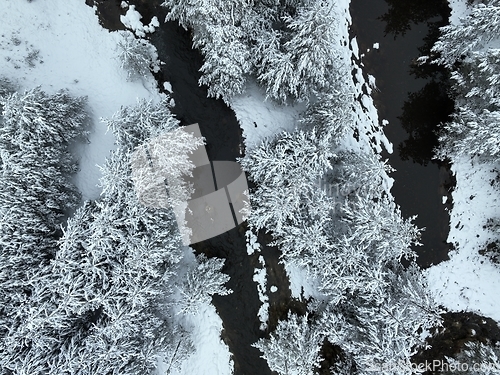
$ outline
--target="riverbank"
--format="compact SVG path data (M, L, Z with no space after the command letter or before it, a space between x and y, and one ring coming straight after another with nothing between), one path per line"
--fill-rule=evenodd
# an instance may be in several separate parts
M453 207L450 211L450 232L447 240L454 245L454 250L450 252L450 260L430 268L427 272L433 293L440 303L451 311L468 311L492 318L500 323L500 306L498 302L498 290L500 290L500 270L499 265L492 262L493 257L487 256L497 251L498 235L492 231L488 224L488 220L496 217L500 211L500 199L498 191L498 166L496 162L481 161L475 156L461 156L451 160L451 170L456 180L456 186L452 193ZM449 2L452 8L451 25L457 25L460 21L460 17L466 16L470 12L465 0L453 0Z

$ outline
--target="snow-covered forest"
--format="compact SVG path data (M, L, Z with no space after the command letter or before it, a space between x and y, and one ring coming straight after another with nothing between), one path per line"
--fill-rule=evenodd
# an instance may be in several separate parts
M196 313L200 305L211 302L206 298L213 293L229 293L223 286L228 277L219 272L223 264L220 260L200 257L181 267L181 262L187 263L173 212L166 209L149 209L140 204L133 188L129 158L135 148L156 135L179 126L165 102L140 101L134 107L124 107L111 118L104 120L115 135L117 146L102 168L102 195L98 200L86 202L74 212L63 226L64 218L79 202L79 194L68 179L78 168L68 151L68 145L78 137L85 137L85 98L72 98L65 91L50 96L38 88L20 93L8 93L9 87L4 85L6 93L2 97L2 259L9 260L2 263L2 330L1 363L3 373L34 373L60 374L67 373L104 374L116 372L123 374L142 374L156 367L159 353L170 368L178 367L190 352L193 344L182 323L182 316Z
M443 28L430 56L421 57L418 62L443 65L449 71L455 110L452 121L441 125L436 158L450 160L457 179L449 240L456 246L450 260L424 271L415 263L423 229L414 224L415 216L405 218L391 193L391 167L381 156L382 149L392 152L370 94L376 88L375 77L364 75L356 41L349 36L349 0L165 0L161 5L167 22L174 21L190 32L193 47L204 57L198 84L207 88L207 96L222 100L234 111L246 138L240 162L249 182L251 208L246 226L248 256L256 253L263 268L255 269L255 288L261 300L259 339L252 343L271 371L281 375L332 374L416 374L414 356L429 348L429 338L439 333L445 311L470 310L500 322L500 310L492 298L500 284L500 218L498 214L500 136L499 59L500 0L452 1L454 11L450 25ZM133 170L134 152L161 136L187 124L176 117L171 83L157 81L162 65L157 48L147 39L161 25L156 14L146 26L132 2L120 2L123 31L107 31L98 24L97 8L62 0L2 1L6 16L0 49L3 66L0 73L0 374L141 374L231 374L237 372L223 329L227 329L213 304L212 296L230 296L224 259L204 255L183 244L175 213L167 206L145 207L137 190L137 174ZM263 246L277 247L293 299L305 309L283 311L275 325L269 318L269 295L279 288L266 286L266 261L259 250ZM496 365L489 373L500 370L500 351L491 340L466 341L455 355L444 359L451 365L480 363ZM173 141L169 156L193 152L199 145L189 137ZM488 291L463 303L463 289ZM335 353L325 370L325 348ZM32 22L22 30L17 26L25 17ZM264 233L271 238L268 244L257 243ZM463 270L476 267L473 276Z

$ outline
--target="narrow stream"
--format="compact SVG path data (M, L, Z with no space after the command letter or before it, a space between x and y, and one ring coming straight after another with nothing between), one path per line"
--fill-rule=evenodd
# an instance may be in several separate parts
M351 0L352 36L356 36L361 53L367 55L362 59L365 73L375 76L379 91L373 91L373 98L381 119L386 119L390 122L385 128L385 133L394 146L394 154L384 156L397 171L391 175L395 180L392 192L405 217L418 214L417 225L426 228L421 240L424 246L416 248L420 266L427 267L447 259L451 245L446 242L449 231L449 219L448 210L452 209L451 192L456 184L448 164L432 160L433 150L438 144L436 134L438 124L447 120L453 109L453 102L447 95L448 82L445 71L435 66L416 66L413 60L422 55L426 55L439 34L438 28L445 25L450 11L446 0ZM447 312L442 314L443 326L438 333L428 338L429 348L421 350L412 357L415 364L439 360L444 361L446 356L453 356L462 349L465 341L500 341L500 329L494 320L469 312ZM379 49L373 49L373 43L380 43ZM433 374L438 372L427 371L423 374ZM443 197L447 197L447 202L443 204Z
M361 54L367 54L362 60L365 72L374 76L379 90L372 94L381 119L389 120L385 133L394 146L394 154L383 154L397 171L390 175L395 179L392 192L405 218L417 214L416 226L426 228L421 239L423 246L416 247L420 266L427 267L447 259L450 245L446 242L449 230L449 217L447 209L451 207L451 191L453 180L447 164L432 160L433 150L437 145L436 129L438 124L447 120L453 108L453 102L446 96L446 81L438 68L417 68L413 63L425 50L437 34L437 27L446 24L449 11L446 0L351 0L352 32L357 39ZM380 43L379 49L373 49L374 43ZM447 196L447 204L443 204L443 196Z
M197 122L206 141L206 148L210 160L229 160L234 161L240 156L241 130L233 112L220 100L207 98L206 87L198 87L199 71L203 61L201 55L191 48L190 34L173 22L163 23L151 37L151 41L158 50L160 60L166 62L157 78L159 82L169 81L173 89L173 95L176 105L173 111L184 126ZM260 305L256 284L253 280L254 269L259 264L257 256L249 257L246 249L245 224L214 238L190 246L198 253L203 253L210 257L225 258L226 262L223 271L231 277L227 285L234 292L227 296L213 296L213 303L223 321L223 338L233 355L235 375L271 374L266 362L260 356L260 352L250 345L263 336L259 328L258 312ZM165 17L165 13L158 10L154 13L161 19ZM138 10L145 16L144 11Z

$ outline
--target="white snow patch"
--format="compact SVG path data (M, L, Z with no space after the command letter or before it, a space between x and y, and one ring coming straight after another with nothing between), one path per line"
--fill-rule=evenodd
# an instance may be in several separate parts
M278 290L278 288L277 287L273 285L273 286L270 287L270 291L273 293L277 292Z
M483 164L464 156L452 163L452 172L456 175L457 185L452 194L453 200L453 208L450 213L450 231L447 242L454 243L457 250L450 253L450 260L441 263L427 270L430 286L438 301L450 310L459 311L463 310L475 312L494 319L500 322L500 303L498 299L498 292L500 288L500 267L491 263L489 259L477 253L497 236L484 227L487 219L497 217L500 210L500 203L496 186L491 186L491 182L496 176L491 164Z
M252 255L255 251L259 251L260 249L260 245L258 242L257 236L249 229L246 231L247 247L247 253L248 255Z
M242 129L247 149L251 149L258 145L264 138L273 136L282 131L293 131L297 124L300 115L305 109L305 104L296 104L293 106L283 106L276 103L271 100L266 100L265 92L253 81L248 83L245 92L230 99L228 104L234 111Z
M289 263L285 263L285 269L290 281L290 288L292 297L301 300L311 297L318 299L322 299L324 297L318 290L320 282L317 280L312 279L307 270L307 269Z
M379 154L382 150L382 145L390 154L394 151L391 143L387 138L383 132L383 128L379 123L378 112L370 95L364 94L363 87L369 94L371 91L371 84L376 79L368 77L368 82L365 80L362 69L356 62L352 62L352 66L355 71L355 83L351 79L350 84L355 95L359 100L355 101L355 121L359 136L359 141L352 137L345 142L346 147L355 150L370 152L374 150Z
M351 48L354 56L358 59L359 59L359 48L356 37L354 37L351 41Z
M258 312L258 316L261 323L260 328L262 330L266 330L269 317L269 298L266 293L267 278L267 274L264 257L261 255L259 258L259 262L263 268L255 268L253 279L253 281L257 283L257 287L259 298L261 305Z
M145 37L147 33L152 33L155 31L155 27L159 27L159 23L158 19L155 15L149 24L150 25L144 25L141 20L143 16L135 9L135 5L130 5L125 15L120 15L120 20L125 27L133 31L137 36L141 37Z
M460 19L466 17L469 13L470 15L470 9L467 5L466 1L464 0L448 0L451 10L451 12L449 20L450 24L451 24L455 25L460 23Z
M358 85L362 86L362 85L365 81L362 70L361 68L357 67L355 75L356 81L356 83L357 87Z
M163 83L163 85L164 89L170 93L173 93L172 86L170 82L167 81Z
M448 198L447 196L443 196L442 199L442 204L445 204L447 202Z
M124 1L122 1L120 5L121 8L124 9L129 7L129 6L128 2Z
M83 194L83 199L97 199L102 190L97 186L101 173L97 165L103 165L106 158L114 147L114 138L100 121L100 117L111 117L122 105L135 105L137 97L159 100L159 96L152 76L145 77L142 82L130 82L126 80L126 73L120 67L120 63L117 58L116 45L122 37L116 32L111 33L100 26L94 10L81 1L49 0L29 2L25 1L10 1L2 0L2 14L9 16L2 19L2 32L0 38L0 60L3 61L1 75L17 82L22 90L29 89L39 86L48 93L53 93L61 89L68 89L70 94L77 96L87 96L93 128L89 144L79 145L76 150L80 159L80 170L74 181Z
M368 85L373 88L376 88L376 80L374 76L369 74L368 75Z
M379 49L380 45L378 42L373 44L373 49Z
M373 103L373 101L371 97L365 94L361 96L361 102L365 108L370 108L370 107Z
M215 307L210 304L204 304L200 309L196 316L187 315L182 318L182 325L188 329L196 350L183 364L180 372L175 372L174 375L229 375L233 374L233 362L228 348L219 335L223 328L221 319L217 313ZM156 372L159 375L171 375L173 372L167 372L168 368L160 359Z

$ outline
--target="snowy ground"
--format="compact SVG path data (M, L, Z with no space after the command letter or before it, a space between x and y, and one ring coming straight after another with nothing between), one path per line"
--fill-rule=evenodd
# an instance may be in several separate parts
M233 362L228 347L221 339L222 321L213 305L205 302L199 304L196 314L179 314L174 302L174 308L168 312L174 316L175 323L182 327L185 331L189 333L194 347L194 353L189 356L181 365L180 371L170 368L169 362L170 358L168 356L166 362L159 360L157 370L154 375L229 375L233 373ZM177 277L182 278L188 269L196 266L196 259L193 253L189 247L185 247L185 255L181 263L181 268ZM182 298L179 293L176 298Z
M500 267L492 264L488 259L477 252L483 249L491 240L491 233L483 228L488 218L496 217L500 209L500 200L498 196L498 186L491 186L491 181L495 179L496 173L492 172L491 165L477 163L467 157L454 162L452 168L457 180L457 185L453 194L453 208L450 213L450 233L448 239L450 243L456 244L457 250L450 253L450 260L431 267L428 271L429 282L433 292L439 302L452 311L472 311L494 319L500 322L500 304L498 300L498 292L500 288Z
M81 159L81 170L75 181L82 192L84 199L96 199L101 192L97 186L100 173L97 164L102 165L114 142L113 138L100 121L100 117L109 117L123 105L135 104L137 98L160 99L153 78L149 77L142 81L132 82L126 81L126 73L120 69L120 63L116 58L116 44L121 36L117 33L111 33L101 27L93 9L85 5L85 1L47 0L34 2L0 0L1 9L0 22L1 33L0 40L0 58L2 62L0 74L16 82L22 90L38 86L50 93L66 88L74 96L87 96L93 124L93 131L90 137L90 144L78 147L78 152Z
M491 234L483 228L488 218L497 217L500 210L500 204L498 192L498 186L491 186L491 182L495 179L496 173L492 172L494 166L490 164L481 164L469 157L453 161L452 170L455 175L457 183L456 187L452 194L453 200L453 208L450 213L450 230L448 242L455 244L456 251L451 252L449 261L444 262L432 267L427 271L431 288L438 301L451 311L471 311L494 319L500 322L500 303L498 299L498 292L500 288L500 267L492 264L489 259L479 254L491 240ZM467 14L466 0L449 0L452 10L451 23L459 23L459 18Z
M112 116L121 106L133 105L139 97L158 101L161 97L152 76L144 77L141 81L129 82L117 59L116 46L121 37L119 33L107 31L99 25L95 10L85 5L85 1L49 0L29 2L25 0L0 0L0 54L1 66L0 75L13 81L22 90L40 86L45 91L51 93L67 88L71 94L77 96L87 96L93 129L89 138L90 144L77 146L81 170L74 180L86 199L97 199L101 193L98 184L101 173L97 165L102 165L113 147L114 139L99 119ZM221 340L222 321L212 305L206 305L200 314L185 323L191 326L192 339L196 344L196 353L186 362L182 373L192 375L232 374L232 365L228 348ZM122 21L137 33L152 32L157 25L157 19L150 25L140 26L140 15L131 6Z
M266 100L265 90L259 87L256 82L253 81L247 84L246 90L243 94L232 97L228 104L234 111L242 129L245 140L245 145L248 150L258 145L265 138L273 136L282 131L292 131L297 125L300 115L305 109L305 104L297 104L293 106L285 106L279 105L271 100Z
M466 1L462 0L448 0L449 3L452 10L449 20L451 24L457 24L461 18L465 17L469 12L469 11L466 5Z
M227 345L223 343L220 335L223 328L222 321L216 311L215 307L211 304L206 304L200 308L199 312L195 317L187 316L185 324L190 326L190 330L195 346L195 353L184 362L181 372L178 374L172 374L161 370L165 369L159 366L158 371L158 375L229 375L233 373L233 363Z

